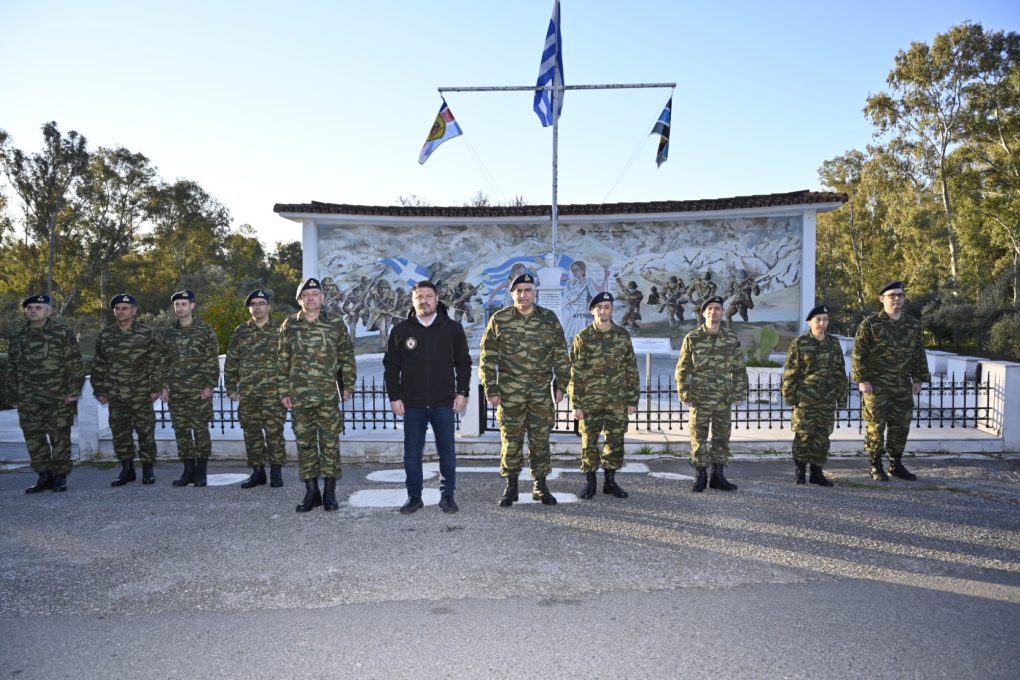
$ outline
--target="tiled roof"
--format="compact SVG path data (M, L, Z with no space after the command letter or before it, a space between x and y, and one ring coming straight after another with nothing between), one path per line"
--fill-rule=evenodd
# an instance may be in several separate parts
M835 203L844 203L849 199L845 193L803 191L712 199L596 204L564 204L558 206L559 215L635 214L693 212ZM285 213L420 217L467 217L546 216L550 214L550 205L472 207L468 206L369 206L329 203L313 201L306 204L274 204L274 213Z

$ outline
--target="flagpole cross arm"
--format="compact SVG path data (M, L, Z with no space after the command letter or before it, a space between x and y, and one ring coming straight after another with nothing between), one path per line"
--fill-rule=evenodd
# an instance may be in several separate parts
M574 90L628 89L657 88L668 88L675 89L677 83L636 83L628 84L619 83L615 84L594 84L557 86L553 85L539 86L535 85L515 86L475 86L453 87L441 87L437 88L440 94L447 92L494 92L517 91L543 91L555 89L559 91Z

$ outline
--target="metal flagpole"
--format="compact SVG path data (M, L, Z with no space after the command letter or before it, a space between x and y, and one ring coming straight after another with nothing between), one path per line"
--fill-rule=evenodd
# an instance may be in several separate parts
M552 144L552 189L551 212L551 250L553 257L553 265L558 267L558 157L558 128L559 112L557 106L558 97L562 96L560 88L553 85L551 92L551 101L553 117Z

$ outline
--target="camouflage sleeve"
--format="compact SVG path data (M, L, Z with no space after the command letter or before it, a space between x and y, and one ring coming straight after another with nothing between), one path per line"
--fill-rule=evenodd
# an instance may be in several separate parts
M868 381L870 381L867 372L867 366L869 357L872 350L872 344L873 338L870 318L862 321L857 330L852 355L852 360L851 373L853 381L858 383Z
M290 381L291 353L289 325L289 317L282 322L279 332L277 352L277 362L278 366L277 379L278 397L282 399L290 396Z
M731 350L731 364L732 374L733 396L734 401L742 401L747 399L748 389L748 375L743 353L738 339L734 335Z
M797 394L800 380L799 353L797 339L795 338L790 344L785 363L782 379L781 393L784 400L791 406L797 406L798 402Z
M930 382L931 378L928 366L926 354L924 347L923 336L919 325L915 337L914 348L912 354L910 370L912 381L923 383Z
M499 363L498 340L498 328L495 315L489 321L482 338L480 348L479 368L482 382L486 397L500 396L498 384L498 374L497 370Z
M240 359L240 337L243 326L243 324L236 327L229 342L225 357L223 372L224 388L228 394L234 394L239 391L240 373L239 363Z
M391 331L387 343L387 347L383 358L384 374L384 382L390 402L399 400L401 394L400 390L402 366L402 360L400 348L400 341L397 335L396 325Z
M9 351L6 369L6 399L7 403L14 405L19 403L19 387L18 383L20 358L20 343L16 334L10 337L9 342Z
M632 341L627 336L624 352L624 365L628 405L637 407L640 397L640 383L637 362L637 357L633 349Z
M453 349L456 386L457 392L464 395L465 397L470 396L472 359L469 351L465 332L459 322L454 329Z
M105 396L109 390L108 380L109 362L106 356L105 345L105 330L100 332L95 347L95 354L93 359L91 375L91 382L94 394L98 396Z
M203 380L206 385L214 389L219 385L220 377L219 352L219 341L214 329L210 325L207 330L205 339L206 345L207 359L203 368Z
M338 378L343 391L353 392L355 388L357 379L355 352L353 343L346 326L342 323L338 323L337 356Z
M65 384L64 397L80 397L85 377L84 363L78 339L71 329L67 328L65 337L64 350L64 368Z
M571 404L574 409L585 409L585 386L588 380L587 371L587 363L584 357L584 344L582 336L579 332L573 339L571 354L571 368L569 390Z
M571 378L571 364L565 339L565 335L559 320L554 318L554 330L550 335L550 345L549 350L552 356L555 376L553 384L555 390L567 392Z
M150 394L159 392L167 385L169 374L169 352L163 335L154 329L150 333L148 348L148 365L150 384Z
M675 372L675 379L679 398L682 402L686 402L690 401L691 380L693 367L693 362L690 336L688 335L683 341L679 358Z

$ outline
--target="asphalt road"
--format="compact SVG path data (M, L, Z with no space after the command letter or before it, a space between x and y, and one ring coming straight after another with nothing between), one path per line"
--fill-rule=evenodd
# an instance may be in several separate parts
M379 466L349 466L339 486L340 512L294 513L302 492L289 466L284 489L171 488L177 466L157 466L157 485L110 488L110 469L80 468L70 477L68 493L22 494L34 477L26 472L0 474L0 678L846 678L1020 678L1020 463L1013 460L912 460L919 482L872 483L861 460L836 460L830 467L836 488L794 487L787 462L738 462L727 469L739 492L690 494L687 465L672 459L648 462L649 471L617 475L632 497L497 508L501 481L491 473L462 471L458 478L460 514L444 515L433 505L407 518L388 507L356 507L350 499L402 494ZM564 472L549 486L567 502L582 484L577 472ZM243 466L214 464L210 473L243 472Z

